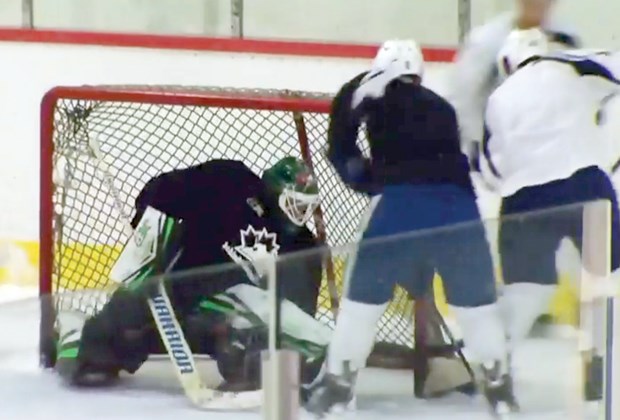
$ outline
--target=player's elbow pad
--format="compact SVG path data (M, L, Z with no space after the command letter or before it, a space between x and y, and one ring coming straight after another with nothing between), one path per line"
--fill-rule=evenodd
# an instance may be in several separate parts
M327 153L328 160L332 163L334 168L344 183L348 184L357 182L361 180L363 169L363 158L355 157L349 157L343 154L337 153L332 150Z
M357 192L370 195L374 195L377 194L377 189L373 182L372 173L369 160L362 157L353 157L348 159L340 160L334 165L342 180L347 186Z

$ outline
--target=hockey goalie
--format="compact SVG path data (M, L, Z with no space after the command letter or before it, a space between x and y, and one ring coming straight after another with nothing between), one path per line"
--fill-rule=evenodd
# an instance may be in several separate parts
M232 391L257 389L260 384L260 351L267 347L267 315L264 267L259 262L264 253L281 254L310 248L316 245L315 237L306 226L319 202L317 184L304 161L285 156L259 178L243 162L232 160L213 160L188 168L164 173L150 180L135 201L136 213L131 223L136 233L125 247L110 274L120 285L103 308L77 328L63 325L61 313L56 371L72 385L95 386L113 383L121 371L135 373L150 355L165 352L148 305L149 288L145 286L154 266L139 263L146 259L165 261L163 272L168 273L164 283L180 325L193 352L208 355L217 360L218 369L224 380L220 388ZM322 275L321 254L305 258L278 262L277 271L283 301L282 344L303 354L301 371L305 381L311 381L320 367L331 330L314 318ZM154 232L160 237L155 246L145 246L146 240ZM231 263L226 269L209 270L203 267Z

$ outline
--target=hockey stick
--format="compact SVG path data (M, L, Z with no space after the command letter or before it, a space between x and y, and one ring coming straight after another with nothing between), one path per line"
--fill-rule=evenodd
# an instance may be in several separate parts
M475 375L474 371L469 362L466 358L458 342L455 338L446 322L436 306L437 305L432 305L431 313L433 317L437 320L455 349L457 355L462 362L475 384Z
M324 265L326 269L328 295L330 302L330 308L335 321L337 317L339 309L339 295L336 280L335 268L331 253L327 245L326 225L321 205L318 205L313 215L317 233L317 237L320 244L326 247L327 252L324 258ZM308 166L312 172L312 175L316 177L314 173L314 167L309 148L307 131L304 117L302 113L298 112L293 112L293 117L297 133L303 160Z
M187 397L197 408L211 410L246 409L259 407L261 403L262 391L243 392L243 393L225 392L209 388L205 385L196 368L195 359L176 316L163 282L165 277L169 272L180 255L178 252L166 269L163 275L155 280L158 282L156 292L150 295L147 301L158 331L172 362L178 379ZM130 222L129 216L124 210L120 195L114 184L108 165L104 162L99 143L94 137L87 136L89 149L98 169L102 175L102 180L108 189L113 199L113 205L118 212L125 232L129 237L134 237L134 230Z

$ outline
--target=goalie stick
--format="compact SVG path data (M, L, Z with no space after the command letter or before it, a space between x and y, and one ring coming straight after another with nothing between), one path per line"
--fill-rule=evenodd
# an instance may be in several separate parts
M334 264L331 253L327 245L326 230L322 208L319 204L314 213L313 217L317 233L317 238L320 245L325 246L328 252L323 257L323 263L326 269L327 279L326 283L330 301L330 308L335 322L339 309L339 295L336 283L336 277ZM299 112L293 112L293 117L301 150L302 158L309 167L314 177L314 167L308 146L308 137L305 120L303 114Z
M158 282L156 292L149 295L148 305L156 324L159 334L171 360L177 377L187 397L195 407L208 410L223 410L256 408L261 405L262 391L254 391L238 393L207 388L196 368L195 359L176 316L163 282L166 275L181 254L177 253L162 275L150 280ZM134 230L126 213L119 193L114 184L114 179L110 173L109 166L104 162L99 143L95 138L87 135L89 150L104 183L112 196L114 208L118 211L122 225L127 235L134 237Z

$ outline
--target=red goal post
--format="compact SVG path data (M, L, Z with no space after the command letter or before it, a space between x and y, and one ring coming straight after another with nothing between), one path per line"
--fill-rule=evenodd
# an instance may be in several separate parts
M163 86L86 86L54 88L44 96L41 106L40 218L40 293L42 297L41 342L42 365L50 366L53 350L49 346L54 332L55 313L59 308L94 313L103 306L111 289L107 276L126 238L108 192L96 173L96 168L84 145L90 139L97 140L128 212L134 214L133 203L139 191L150 178L162 172L189 166L213 158L241 159L258 174L284 155L303 157L314 168L323 200L311 226L319 240L333 246L354 242L360 218L368 202L367 198L348 189L340 180L324 157L330 95L302 92ZM375 353L375 365L390 367L410 366L412 362L412 301L400 289L382 321ZM326 260L317 318L331 325L336 302L333 293L339 289L344 271L344 258L334 257Z

